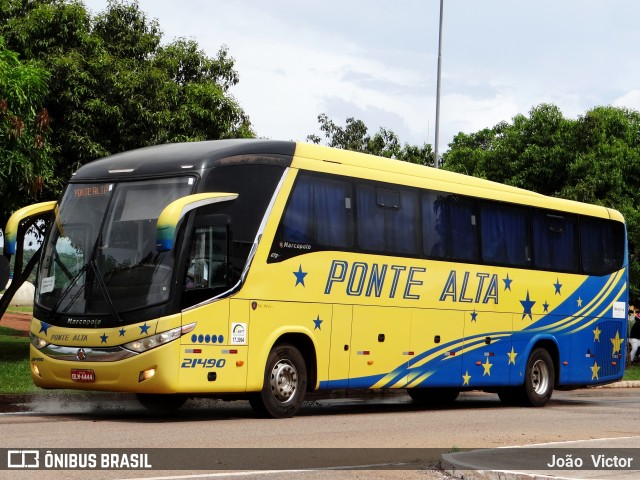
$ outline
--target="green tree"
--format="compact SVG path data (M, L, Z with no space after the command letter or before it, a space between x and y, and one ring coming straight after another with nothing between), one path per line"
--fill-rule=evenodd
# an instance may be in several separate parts
M4 225L11 212L20 207L38 200L45 181L53 176L53 165L52 148L49 141L49 115L46 109L42 106L47 89L49 77L48 73L33 62L21 62L17 53L6 49L4 38L0 37L0 189L2 201L0 205L0 221Z
M51 151L55 153L55 171L64 182L76 168L91 160L113 153L159 143L254 136L248 117L228 91L239 81L233 60L225 46L212 58L207 57L194 41L181 39L161 46L162 34L157 21L148 19L136 3L110 1L106 10L92 17L81 2L76 0L0 0L0 35L4 35L8 46L29 61L36 61L50 73L49 89L43 100L51 121ZM44 187L46 198L57 198L62 184L46 179Z
M421 147L407 144L401 145L397 135L392 131L382 127L373 137L368 134L368 129L363 121L352 118L347 118L345 127L339 126L324 113L318 116L318 121L328 146L338 148L381 156L424 165L433 165L434 155L430 144L425 144ZM307 136L307 140L320 145L322 141L320 136L313 134Z
M443 155L444 168L524 188L545 194L615 208L625 216L628 231L631 279L630 291L632 298L640 298L640 112L614 107L594 107L576 120L565 119L557 106L543 104L532 109L528 116L516 115L511 123L503 122L473 134L458 133L450 145L450 150Z
M532 108L528 117L520 114L515 116L512 124L501 122L493 127L470 134L458 133L450 145L450 150L443 155L443 164L446 169L520 187L550 195L557 195L564 186L567 174L567 142L572 122L564 118L556 106L545 104Z

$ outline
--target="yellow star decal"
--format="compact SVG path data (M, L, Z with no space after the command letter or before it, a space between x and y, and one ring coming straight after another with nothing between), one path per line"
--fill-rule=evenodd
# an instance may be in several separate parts
M486 361L484 364L482 364L484 370L483 372L483 376L488 375L490 376L490 370L493 364L491 364L489 363L489 359L487 356Z
M593 330L594 336L594 342L597 341L599 342L600 340L600 334L601 332L598 326L595 326L597 327Z
M619 333L620 332L616 331L616 335L614 338L610 338L613 345L613 350L612 354L615 356L616 352L620 352L620 348L623 341L623 339L619 337Z
M464 376L463 374L463 378L464 380L463 385L469 385L469 382L471 377L468 372L468 369L465 374Z
M582 303L583 301L580 297L577 299L577 303L578 307L582 307Z
M517 354L514 350L513 345L511 351L512 352L507 352L508 358L509 356L509 360L508 364L514 364L515 366L515 361Z
M598 379L598 373L601 367L599 366L598 366L597 362L594 362L594 365L591 367L590 368L592 371L592 380L597 379Z

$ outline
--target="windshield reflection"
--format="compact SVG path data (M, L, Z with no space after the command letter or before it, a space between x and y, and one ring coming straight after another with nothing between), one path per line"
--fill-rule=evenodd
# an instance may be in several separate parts
M169 298L174 255L169 252L158 253L155 246L157 218L164 207L176 199L191 193L195 181L191 176L178 178L136 182L100 184L71 184L61 201L56 220L49 235L40 267L36 303L53 314L102 315L128 311L160 303Z

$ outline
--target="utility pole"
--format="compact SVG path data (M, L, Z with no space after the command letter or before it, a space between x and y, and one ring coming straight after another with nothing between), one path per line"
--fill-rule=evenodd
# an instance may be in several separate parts
M435 141L435 150L434 154L435 158L434 164L435 168L439 168L439 134L440 112L441 73L442 49L442 36L443 14L443 4L444 0L440 0L439 30L438 54L437 73L437 82L436 105Z

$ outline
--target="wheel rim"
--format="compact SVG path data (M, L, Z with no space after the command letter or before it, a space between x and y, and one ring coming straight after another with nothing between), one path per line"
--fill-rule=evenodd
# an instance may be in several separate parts
M533 365L531 374L532 386L536 394L543 396L547 393L549 386L549 369L547 364L542 360L537 360Z
M271 373L270 380L271 391L276 399L282 403L286 403L292 400L296 393L298 385L298 374L294 365L288 360L279 360L274 366Z

